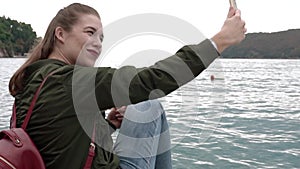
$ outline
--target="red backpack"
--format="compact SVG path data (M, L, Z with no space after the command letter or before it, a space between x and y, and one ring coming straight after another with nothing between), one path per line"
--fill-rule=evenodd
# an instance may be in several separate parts
M45 165L41 156L37 148L25 130L31 116L32 112L40 91L43 85L49 76L55 72L51 72L48 76L47 75L37 90L32 100L24 121L20 129L16 127L16 107L14 103L13 110L12 119L10 129L6 130L0 132L0 168L3 169L45 169Z
M34 143L26 132L25 130L30 118L35 104L41 89L48 77L55 73L55 71L45 77L45 78L37 90L32 100L26 116L21 128L16 128L16 108L14 103L13 110L11 128L0 132L0 169L44 169L46 168L42 158L37 148ZM92 162L94 155L94 151L95 147L94 142L94 133L89 151L89 155L87 159L86 163L84 167L86 169L91 167Z

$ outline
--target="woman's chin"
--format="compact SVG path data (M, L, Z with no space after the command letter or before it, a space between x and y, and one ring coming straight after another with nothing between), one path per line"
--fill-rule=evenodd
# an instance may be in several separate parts
M96 61L95 59L88 58L84 58L86 59L78 60L76 64L81 66L92 67L93 67Z
M88 54L82 55L80 56L82 57L78 57L77 62L76 64L82 66L84 66L93 67L98 57L98 56L87 53Z

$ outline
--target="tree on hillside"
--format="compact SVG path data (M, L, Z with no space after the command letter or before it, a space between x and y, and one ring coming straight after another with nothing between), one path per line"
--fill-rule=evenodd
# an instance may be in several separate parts
M28 52L32 47L36 38L36 34L33 30L30 24L25 24L25 23L10 19L3 16L4 17L0 17L0 49L5 52L8 56L8 57L12 57L15 55L24 55L24 53L28 53Z

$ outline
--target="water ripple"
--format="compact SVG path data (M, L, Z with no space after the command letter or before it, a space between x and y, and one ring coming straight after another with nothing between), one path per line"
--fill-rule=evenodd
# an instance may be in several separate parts
M253 59L249 60L241 59L220 59L218 63L211 66L198 77L186 86L183 87L164 98L160 99L166 111L167 117L169 121L172 145L173 147L172 151L173 163L174 168L186 168L184 169L204 168L290 168L289 169L300 168L300 91L300 60L259 60ZM0 108L1 112L0 117L0 129L7 128L9 123L13 98L9 95L7 87L9 79L13 73L24 60L20 59L0 59L0 77L4 83L0 84ZM210 75L215 75L217 80L213 81L210 80Z

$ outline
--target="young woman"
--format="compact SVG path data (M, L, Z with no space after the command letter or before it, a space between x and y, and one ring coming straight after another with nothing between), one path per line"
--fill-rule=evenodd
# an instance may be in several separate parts
M43 87L40 93L27 129L28 133L38 148L48 169L81 168L85 165L92 136L95 132L96 152L91 168L171 168L170 151L168 130L164 112L159 102L146 100L163 97L191 80L198 75L225 49L229 46L238 43L244 39L246 30L244 21L240 18L240 11L231 7L227 18L220 32L215 35L211 40L205 40L196 45L183 46L176 54L147 68L137 68L128 66L117 69L106 67L92 67L101 52L103 33L100 16L96 10L83 4L75 3L60 10L50 23L43 40L34 50L29 58L17 71L10 80L9 88L11 93L15 98L17 113L17 126L21 126L35 91L46 76L52 71L56 71L54 75L50 76ZM120 134L114 146L112 144L111 132L120 127ZM178 67L183 65L188 68L192 75L182 77L182 70L178 71ZM113 108L106 118L98 112ZM119 110L112 107L118 107L132 105L127 107L124 120L123 121L124 108ZM158 90L162 92L152 92Z

